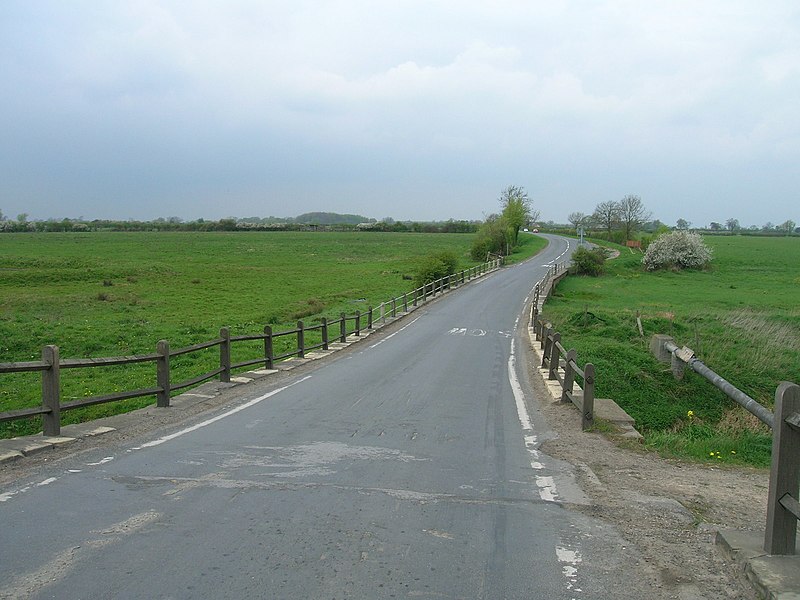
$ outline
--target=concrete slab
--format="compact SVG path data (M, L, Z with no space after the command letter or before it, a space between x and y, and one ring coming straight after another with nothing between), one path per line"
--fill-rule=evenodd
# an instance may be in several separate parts
M15 452L19 452L26 456L31 455L44 450L52 449L57 445L74 442L77 438L69 437L47 437L39 435L35 436L23 437L0 440L0 450Z
M0 464L20 459L25 456L22 452L15 450L0 449Z
M235 376L230 378L230 381L238 383L243 384L249 383L253 381L253 379L248 377L242 376Z
M278 369L260 369L252 372L253 373L260 376L265 376L279 372L278 371Z
M278 370L283 371L287 371L301 365L306 364L310 360L305 358L301 359L297 358L292 358L281 362L277 364Z
M74 438L80 438L93 437L118 430L116 428L107 426L99 426L95 423L91 422L75 424L65 426L61 428L61 435Z
M618 425L633 425L636 421L629 415L611 399L601 398L595 398L594 411L595 417L611 422Z
M767 555L763 549L764 535L758 532L731 530L720 530L716 536L716 544L723 554L733 561L762 597L769 600L800 600L800 555L786 556Z

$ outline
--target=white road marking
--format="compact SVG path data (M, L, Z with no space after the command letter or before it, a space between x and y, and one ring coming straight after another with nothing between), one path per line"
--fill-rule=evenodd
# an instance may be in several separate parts
M87 463L87 466L96 466L104 464L114 460L114 456L108 456L110 457L105 457L99 461L97 462L91 463Z
M51 477L46 479L41 482L36 484L37 487L40 487L48 485L56 481L58 479L55 477Z
M387 336L376 343L368 347L371 349L376 347L390 339L410 326L422 317L421 316L416 318L411 321L406 325L399 329L395 332Z
M157 446L202 428L248 408L289 388L311 378L310 375L297 381L267 393L217 416L197 424L174 433L130 449L128 451L134 451Z

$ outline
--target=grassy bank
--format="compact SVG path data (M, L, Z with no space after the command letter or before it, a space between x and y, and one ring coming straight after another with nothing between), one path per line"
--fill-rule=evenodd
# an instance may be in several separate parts
M609 262L607 275L598 278L568 277L559 286L544 311L561 332L566 346L575 346L582 360L594 362L598 371L597 394L613 398L633 416L651 446L665 452L723 462L734 462L763 465L769 461L770 432L700 377L690 371L682 382L676 382L667 368L653 360L648 351L649 337L655 333L671 334L679 345L689 345L702 361L762 404L772 407L774 391L781 380L800 381L800 309L797 304L797 290L800 283L800 240L791 238L731 237L706 237L707 244L714 249L714 260L709 271L646 273L641 267L641 256L621 247L621 257ZM640 337L636 323L637 310L641 315L645 336Z
M159 339L168 339L172 349L217 338L220 327L229 326L233 335L261 332L268 323L276 330L291 329L299 318L314 324L322 317L363 310L414 288L411 277L420 258L434 252L453 251L460 259L459 269L475 264L468 258L472 236L460 234L368 233L219 233L159 233L7 234L0 237L0 363L40 359L42 345L58 344L62 357L96 357L151 353ZM62 401L150 386L154 384L154 365L139 365L62 371ZM35 406L40 402L38 373L0 376L0 411ZM213 369L218 357L216 349L173 360L176 381ZM110 414L152 403L153 398L144 398L63 413L63 423ZM0 436L19 435L39 430L39 419L0 424ZM542 239L532 239L515 256L524 257L543 245Z

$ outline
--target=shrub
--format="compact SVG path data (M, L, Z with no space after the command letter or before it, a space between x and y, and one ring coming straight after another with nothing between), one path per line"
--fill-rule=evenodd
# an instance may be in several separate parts
M454 253L447 251L442 251L422 258L416 269L414 279L416 284L420 286L455 273L458 263L458 258Z
M594 276L598 276L604 273L605 269L605 262L607 257L605 248L598 246L590 249L582 245L576 250L572 256L572 266L569 271L574 274Z
M701 269L707 266L712 259L712 252L705 244L699 234L685 231L677 231L657 237L649 246L642 261L647 270L666 269L678 270L683 269Z

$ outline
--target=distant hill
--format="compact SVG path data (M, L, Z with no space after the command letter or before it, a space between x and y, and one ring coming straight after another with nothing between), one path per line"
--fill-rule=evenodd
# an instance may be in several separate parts
M301 224L324 225L350 224L354 225L367 222L375 222L375 219L371 219L360 215L346 214L341 214L329 212L310 212L299 215L293 219L294 223Z

